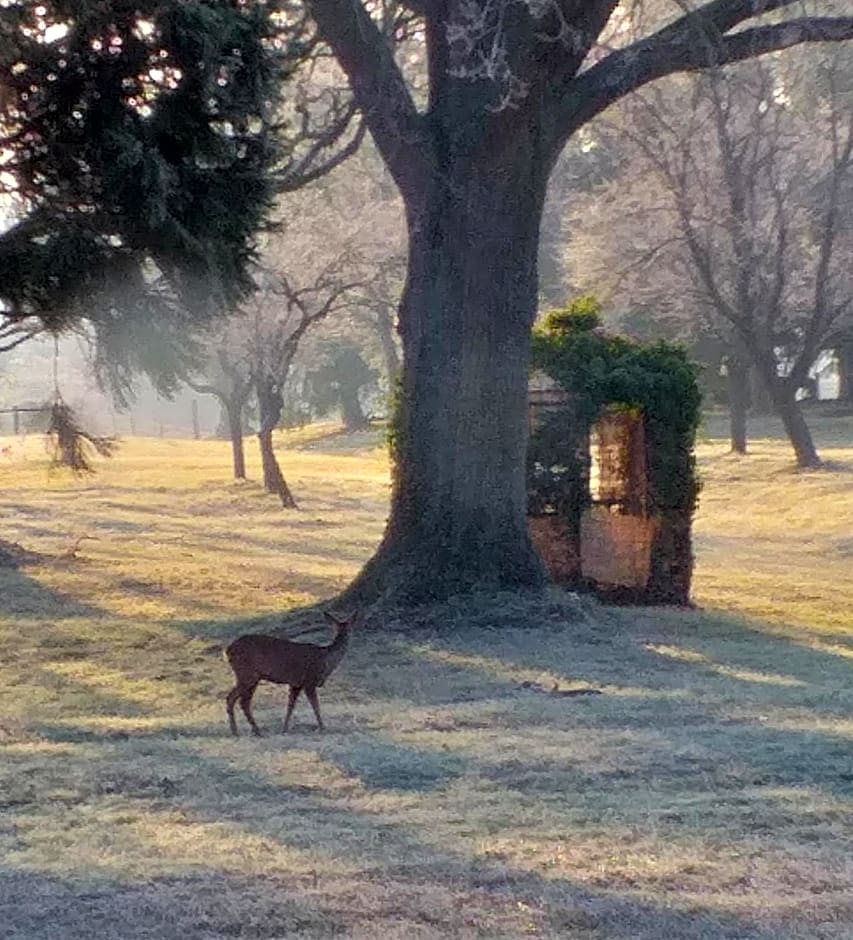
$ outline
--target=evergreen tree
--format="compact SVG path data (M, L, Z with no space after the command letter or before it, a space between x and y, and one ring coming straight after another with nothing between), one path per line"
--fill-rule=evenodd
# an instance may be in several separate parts
M177 0L46 0L38 3L10 0L0 11L0 153L4 153L0 189L17 207L16 221L0 237L0 306L10 322L35 315L47 329L59 330L85 317L103 337L114 340L142 328L140 322L171 324L174 335L181 335L180 319L205 317L236 302L250 290L255 234L265 223L273 195L271 171L278 158L273 122L282 81L300 55L299 42L288 39L269 4L224 0L184 3Z

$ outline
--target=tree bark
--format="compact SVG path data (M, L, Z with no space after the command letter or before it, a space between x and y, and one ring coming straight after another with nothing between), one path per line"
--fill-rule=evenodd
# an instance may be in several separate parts
M804 417L800 404L796 398L796 386L784 378L776 376L770 385L770 392L776 412L782 420L787 435L795 453L797 466L802 469L813 469L822 467L822 462L815 447L812 436Z
M728 399L730 418L731 453L745 455L747 451L747 413L749 401L749 366L741 359L733 356L728 360L727 369Z
M416 212L409 206L409 271L400 314L404 364L390 521L379 550L344 596L347 601L366 602L380 596L404 603L426 602L474 589L501 589L544 584L544 569L527 535L525 458L528 428L527 400L530 336L537 300L537 243L547 162L526 147L522 131L502 142L500 162L449 157L443 164L443 175Z
M853 405L853 339L840 342L836 349L839 374L838 400Z
M283 407L283 396L277 382L267 377L261 377L256 380L256 391L258 399L260 422L258 437L263 469L264 486L267 491L279 497L284 508L297 508L296 502L287 484L275 455L272 442L272 433L278 425Z
M234 478L238 480L246 480L246 470L242 421L243 407L243 402L236 403L229 400L223 400L223 406L226 412L228 431L232 447L232 458Z

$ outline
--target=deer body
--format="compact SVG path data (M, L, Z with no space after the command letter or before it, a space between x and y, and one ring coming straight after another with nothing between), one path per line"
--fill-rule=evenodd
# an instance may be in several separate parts
M251 711L251 701L258 683L263 680L289 686L289 697L284 726L285 733L298 697L303 690L312 706L320 731L324 730L316 691L340 663L347 649L350 631L356 616L341 621L324 611L326 617L335 625L336 633L332 643L327 646L294 642L288 639L259 634L249 634L239 637L227 647L224 654L235 675L236 683L225 699L232 735L238 734L234 711L237 700L254 734L261 735Z

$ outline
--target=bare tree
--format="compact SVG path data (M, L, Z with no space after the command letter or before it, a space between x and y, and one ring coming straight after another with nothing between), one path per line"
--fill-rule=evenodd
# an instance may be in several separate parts
M244 429L244 413L253 391L249 360L244 338L245 325L241 316L233 316L204 335L201 341L204 352L201 362L195 372L184 375L184 382L197 393L213 395L219 402L225 415L228 432L232 448L233 477L238 480L246 479L246 468L243 433Z
M355 332L365 326L380 346L389 387L393 387L401 367L397 326L397 311L405 282L407 245L403 207L395 188L374 147L368 144L360 150L359 154L332 176L323 181L323 195L336 216L327 251L346 250L363 283L349 314Z
M756 369L787 432L801 468L821 464L797 397L818 355L853 313L853 287L839 240L844 237L839 194L853 175L853 114L843 86L851 74L837 56L824 55L811 64L811 82L799 57L748 63L727 74L715 71L691 81L683 80L635 96L604 132L632 147L639 159L627 161L642 210L632 221L645 227L643 236L617 215L610 215L606 236L620 251L606 250L604 264L621 268L623 299L627 282L642 297L649 277L702 322L711 324L729 350L726 363L732 419L732 449L745 453L750 368Z
M286 508L296 508L296 502L287 484L274 453L272 434L279 424L284 403L283 390L300 341L311 326L351 302L349 296L359 283L342 277L340 262L322 271L309 286L298 287L282 272L269 278L265 287L252 300L245 321L249 369L259 408L259 424L258 435L265 486L268 491L278 495Z
M371 267L373 276L368 279L352 312L353 317L368 327L375 334L382 351L389 388L393 388L401 369L400 355L396 336L397 320L396 315L405 275L405 258L397 254L386 259Z

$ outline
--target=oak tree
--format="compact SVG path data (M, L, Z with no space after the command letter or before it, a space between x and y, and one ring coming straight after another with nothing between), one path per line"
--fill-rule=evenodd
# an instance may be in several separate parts
M853 16L832 15L831 3L824 4L825 15L800 15L801 5L790 0L720 0L672 5L673 16L639 39L622 43L625 8L613 0L405 0L402 5L415 17L425 45L428 86L424 95L412 93L383 23L380 6L360 0L305 0L320 32L348 76L356 102L404 200L409 234L408 272L399 318L404 360L391 515L381 546L349 590L350 599L388 596L407 601L425 600L476 587L539 585L545 575L530 542L526 522L525 463L530 332L537 306L537 253L542 210L550 172L567 141L612 102L664 75L715 67L806 42L853 38Z

